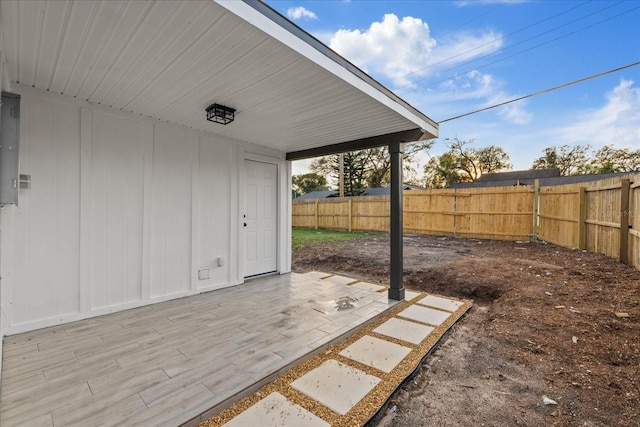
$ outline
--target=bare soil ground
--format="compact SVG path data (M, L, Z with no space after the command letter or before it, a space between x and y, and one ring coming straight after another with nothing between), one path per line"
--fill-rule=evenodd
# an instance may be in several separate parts
M508 242L424 236L404 236L405 287L409 289L474 300L474 306L466 317L455 325L439 347L419 368L417 374L397 390L374 423L383 426L640 426L640 272L603 255L568 249L544 243ZM311 244L294 252L294 271L323 270L387 283L389 271L388 239L373 236L357 241ZM544 404L544 395L558 404ZM615 314L628 313L629 317L619 317Z

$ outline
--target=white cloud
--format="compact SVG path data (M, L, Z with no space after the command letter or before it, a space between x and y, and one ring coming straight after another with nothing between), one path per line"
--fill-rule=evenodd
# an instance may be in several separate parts
M525 100L507 104L496 108L497 114L501 116L506 122L518 125L528 124L532 118L532 114L525 109L527 101ZM498 90L489 100L486 106L490 106L505 102L518 97L519 96L514 96Z
M603 144L613 144L618 147L625 147L640 148L640 88L635 86L632 80L621 79L620 83L605 95L607 102L599 108L583 111L576 114L570 124L561 127L552 132L561 144Z
M306 20L314 20L318 19L315 13L306 9L303 7L294 7L287 10L287 15L290 19L295 20L305 19Z
M395 14L386 14L381 21L372 23L368 29L362 31L357 29L353 30L343 29L336 32L330 40L330 47L369 73L386 77L396 86L413 86L417 80L427 75L434 75L437 71L481 55L494 52L502 46L500 35L490 31L481 34L459 33L439 42L431 36L428 24L419 18L407 17L400 19Z
M504 90L504 82L492 75L475 70L463 75L450 79L440 84L433 90L420 96L427 101L417 104L425 107L431 115L435 110L438 116L433 118L441 120L489 107L519 97ZM503 123L522 125L529 123L532 119L532 114L525 109L527 101L518 101L489 111L476 113L480 115L493 113L501 117ZM488 121L485 116L484 121Z

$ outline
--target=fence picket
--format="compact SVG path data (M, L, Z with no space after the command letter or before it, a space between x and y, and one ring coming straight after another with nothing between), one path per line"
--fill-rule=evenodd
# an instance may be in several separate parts
M409 233L503 240L524 240L536 238L567 247L584 249L617 258L640 269L640 172L593 182L546 187L540 187L538 182L532 186L452 189L442 190L413 190L404 192L404 230ZM367 196L316 200L293 200L292 221L294 227L359 231L389 231L389 196Z

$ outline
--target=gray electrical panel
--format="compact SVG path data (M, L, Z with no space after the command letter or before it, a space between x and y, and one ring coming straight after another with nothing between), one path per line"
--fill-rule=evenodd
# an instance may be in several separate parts
M2 92L1 98L0 115L0 204L18 204L18 192L22 181L28 180L26 176L21 179L19 172L19 131L20 109L20 95Z

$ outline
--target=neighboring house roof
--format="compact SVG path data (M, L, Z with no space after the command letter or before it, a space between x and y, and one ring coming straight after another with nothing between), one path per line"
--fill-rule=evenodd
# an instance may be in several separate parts
M333 191L330 190L326 191L316 191L305 194L296 199L314 199L336 197L339 195L338 191ZM368 188L362 189L363 194L362 192L361 196L379 196L390 195L390 187L378 187L374 188ZM407 184L403 184L403 190L421 189L420 187Z
M18 84L82 100L115 112L121 111L218 135L262 147L263 152L296 153L306 150L356 142L381 145L437 137L439 125L263 2L251 0L132 2L109 2L72 0L63 2L2 2L0 50L2 63L1 89L10 92L12 85ZM227 125L207 122L205 109L214 102L237 109L235 121Z
M377 196L390 195L390 187L375 187L377 188L373 188L363 189L364 193L362 194L365 196ZM405 190L419 189L419 187L414 186L407 184L403 184L403 190L407 191Z
M295 199L315 199L333 197L337 197L339 192L335 191L327 190L325 191L314 191L300 196Z
M483 174L476 182L496 181L511 180L526 180L543 178L556 177L560 177L560 170L557 168L551 168L547 169L540 169L522 170L491 173Z
M455 189L466 188L495 187L523 185L533 185L537 178L541 187L586 182L591 182L626 175L630 173L596 174L564 176L559 176L559 171L556 169L550 169L554 172L548 172L548 176L541 176L538 174L533 174L529 175L525 174L519 175L519 177L506 179L482 180L480 178L477 182L455 183L449 187ZM505 174L511 174L511 172L506 173L492 174L489 175L500 175L502 179L508 175ZM536 172L535 171L515 171L513 172ZM558 171L557 175L554 171Z

